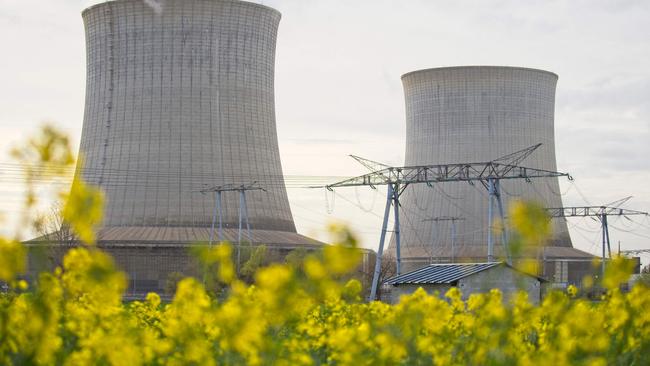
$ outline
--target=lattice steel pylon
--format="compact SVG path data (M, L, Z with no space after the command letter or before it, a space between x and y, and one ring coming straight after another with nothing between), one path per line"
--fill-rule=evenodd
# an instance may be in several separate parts
M391 205L394 209L394 223L393 228L396 246L396 263L397 275L401 273L399 206L399 198L408 185L424 183L428 185L445 182L467 182L471 184L478 181L488 190L490 203L488 209L489 226L488 235L488 261L494 261L494 254L492 230L494 216L493 209L495 202L502 222L505 218L500 192L499 183L501 179L524 179L528 181L534 178L544 178L565 176L571 179L570 174L521 166L518 164L536 150L542 144L538 144L487 162L442 164L394 167L357 157L353 158L369 168L378 165L385 167L367 174L355 177L325 186L329 191L340 187L365 186L375 187L381 185L387 185L387 196L379 245L369 300L375 300L383 251ZM510 262L505 225L501 225L503 246Z
M464 221L465 219L464 217L454 216L438 216L440 217L428 218L421 221L435 221L433 222L450 221L451 223L451 262L455 264L455 253L456 229L456 224L455 226L456 221ZM432 252L433 250L433 245L435 238L435 224L432 231ZM432 262L432 259L429 260Z
M267 191L262 187L258 185L256 181L250 184L235 185L229 184L211 187L199 191L204 194L208 192L215 192L215 204L209 238L209 245L211 248L214 238L214 231L215 225L218 216L219 225L218 230L218 236L219 242L223 242L223 227L222 218L223 214L222 209L222 192L239 192L240 199L239 204L239 219L238 232L237 255L237 268L239 269L241 251L240 251L242 235L242 221L245 221L249 243L252 243L252 238L246 202L246 191L258 190Z
M545 209L551 218L586 217L597 217L601 223L602 239L602 249L601 272L601 276L604 276L605 268L606 252L611 259L611 247L607 216L620 216L643 215L648 216L649 214L645 212L620 208L619 206L628 201L632 197L630 196L601 206L580 206L553 208Z

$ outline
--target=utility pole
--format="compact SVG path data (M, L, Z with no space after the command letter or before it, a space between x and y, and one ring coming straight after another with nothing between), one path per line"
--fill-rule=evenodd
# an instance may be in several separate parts
M432 221L434 222L432 230L432 252L433 250L434 241L435 235L435 226L438 222L443 221L451 221L451 263L455 263L455 253L456 231L456 221L463 221L466 219L459 216L442 216L438 217L425 219L422 221Z
M528 181L533 178L544 178L565 176L572 180L569 174L520 166L519 163L527 157L542 144L538 144L488 162L427 165L400 167L392 167L369 160L354 156L352 157L361 163L369 169L379 169L367 174L345 180L325 186L330 191L340 187L367 186L374 188L380 185L387 185L387 191L386 210L384 215L381 234L370 297L370 301L375 300L387 225L391 205L395 206L394 228L396 243L397 274L401 274L400 234L398 210L400 196L409 185L425 183L430 186L435 183L452 182L467 182L471 184L478 181L487 189L491 200L496 202L502 222L504 219L503 207L499 190L499 181L505 179L524 179ZM508 262L511 262L507 245L507 240L504 226L502 237L502 243L508 256ZM491 244L488 249L488 259L493 258L493 249ZM490 222L494 221L491 205L488 214ZM492 244L492 232L488 230L488 242Z
M229 184L211 187L200 191L202 193L215 192L215 204L209 239L209 246L211 247L213 242L215 223L218 216L218 236L219 242L223 241L222 196L222 192L239 192L239 209L238 232L237 255L237 269L239 270L241 255L242 223L245 222L249 243L252 243L252 237L248 214L246 199L246 192L251 191L258 190L266 192L264 188L256 184L258 182L252 182L254 183L237 185Z
M611 253L610 238L608 224L608 216L620 216L643 215L648 216L647 212L624 209L619 207L633 197L630 196L601 206L582 206L551 208L545 209L551 218L586 217L595 217L601 222L602 240L601 275L601 281L604 276L605 270L605 263L607 254L611 260ZM619 253L620 252L620 241L619 243Z
M214 190L215 198L215 205L211 227L209 239L209 246L211 247L213 242L214 236L214 228L217 214L218 214L219 224L218 232L218 236L219 242L223 241L222 213L222 207L221 202L222 190Z

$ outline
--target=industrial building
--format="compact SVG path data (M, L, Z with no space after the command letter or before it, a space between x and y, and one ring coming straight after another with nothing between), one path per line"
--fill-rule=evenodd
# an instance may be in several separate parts
M512 296L521 291L527 292L530 303L537 304L541 301L544 279L519 271L503 262L491 262L487 263L469 263L431 264L414 271L390 278L383 285L389 289L385 293L388 301L392 303L398 303L401 296L413 293L419 288L423 288L427 293L443 297L453 287L458 288L461 292L463 300L467 300L471 294L482 293L487 293L494 289L500 290L505 301L509 300Z
M281 14L274 9L260 4L234 0L166 0L160 9L154 9L141 0L113 0L91 6L82 12L86 35L87 65L86 97L78 173L89 183L100 187L106 194L104 223L98 234L98 245L112 254L131 280L131 290L160 291L170 273L194 274L197 265L187 252L198 241L218 240L216 230L224 240L266 245L280 257L295 248L320 248L321 243L296 233L284 183L277 138L274 99L274 72L276 37ZM217 219L216 197L220 188L220 212ZM246 223L251 231L238 229Z
M92 6L82 12L86 33L87 67L86 101L77 173L89 183L100 187L106 194L105 218L98 234L98 245L112 254L121 268L130 276L130 291L161 291L170 274L196 275L197 265L187 250L199 242L225 240L253 247L262 243L271 249L271 257L280 258L296 248L317 249L324 244L297 233L289 205L280 159L274 107L274 72L276 37L281 14L268 6L236 0L167 0L157 9L140 0L111 0ZM439 68L416 71L402 75L406 104L406 166L440 163L482 162L540 143L544 144L523 163L532 168L556 171L553 118L557 75L546 71L513 67L476 66ZM457 182L410 185L401 198L401 253L403 273L429 264L464 261L485 262L487 255L486 239L489 231L487 194L480 186ZM572 248L565 222L557 220L550 246L532 256L543 258L546 278L579 279L583 274L566 275L575 261L584 270L592 256ZM512 199L538 200L548 207L562 207L559 183L556 178L532 181L512 180L502 183L501 190L505 206ZM47 245L49 241L36 239L31 245ZM370 253L365 254L364 266L368 267Z
M540 147L519 165L556 172L554 129L555 91L558 76L550 72L530 68L490 66L468 66L435 68L410 72L402 76L405 99L406 121L406 141L405 166L436 164L482 162L489 161L540 143ZM411 185L405 191L401 200L401 254L403 271L410 271L431 263L445 263L462 261L483 262L487 257L487 236L491 229L488 220L488 195L483 186L464 182L450 182L432 185ZM510 201L517 199L538 201L546 207L562 207L561 194L557 177L529 181L513 179L501 182L501 197L506 208ZM573 249L565 220L555 220L553 237L544 253L533 253L534 257L550 260L542 267L555 269L554 261L579 257L580 267L592 258L589 254ZM495 246L495 253L504 255L501 244ZM391 240L390 250L395 252L395 240ZM561 256L553 255L559 251L563 252ZM552 278L555 273L544 273Z

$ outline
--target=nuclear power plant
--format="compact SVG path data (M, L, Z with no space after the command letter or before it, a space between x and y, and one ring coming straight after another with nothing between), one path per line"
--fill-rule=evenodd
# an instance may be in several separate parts
M554 127L555 90L558 76L548 71L516 67L468 66L436 68L411 72L402 76L405 99L406 123L406 139L405 166L433 164L465 163L490 161L537 144L543 144L520 164L527 167L552 171L556 170ZM422 184L408 186L401 199L401 255L405 272L432 262L485 261L488 256L487 237L491 228L488 222L488 193L482 185L463 182L448 182L429 186ZM500 187L503 205L507 207L509 202L516 199L537 201L546 207L562 207L558 178L547 178L528 181L523 179L503 180ZM554 234L544 255L584 258L587 254L573 249L565 221L557 219L554 223ZM503 253L503 247L497 246L495 251ZM395 251L393 239L390 250Z
M189 253L191 248L225 240L237 245L237 265L242 245L248 245L249 253L258 245L268 246L267 259L282 260L292 249L318 250L325 244L296 233L281 164L275 118L274 79L276 40L281 14L268 6L237 0L168 0L158 3L139 0L111 0L89 7L82 12L86 38L87 67L84 118L76 174L106 193L104 219L97 236L98 246L113 256L120 268L128 274L130 293L163 292L171 276L200 276L198 263ZM569 176L556 170L554 126L556 74L538 69L497 66L461 66L419 70L403 74L406 121L406 146L404 167L392 167L355 156L371 173L319 187L331 190L342 187L386 186L387 196L376 266L366 250L360 271L373 276L370 300L381 285L383 244L396 259L397 275L433 264L446 268L447 263L483 264L507 258L508 267L512 265L506 229L497 230L509 219L501 214L502 223L494 220L495 199L500 213L514 200L536 201L553 213L553 236L540 250L521 254L542 263L541 276L554 282L580 284L584 276L593 274L592 255L573 248L565 217L597 217L603 224L603 264L608 235L605 207L575 207L569 213L563 205L558 177ZM46 236L29 241L28 245L48 247L52 241ZM521 150L524 158L509 166L505 157ZM494 174L485 172L497 161L507 168ZM394 218L391 231L388 224L391 212Z
M292 249L319 247L321 243L296 233L284 182L277 139L274 100L274 68L277 31L281 14L268 6L233 0L166 0L162 9L154 9L141 0L115 0L92 6L82 12L86 33L87 67L86 99L78 171L86 181L101 188L106 196L105 217L98 235L98 244L113 255L132 280L137 291L160 290L171 272L192 273L196 269L188 255L188 246L221 233L223 239L236 243L243 241L266 245L276 252L285 253ZM220 195L218 219L215 199L217 191ZM245 215L247 230L238 230L243 224L241 215Z

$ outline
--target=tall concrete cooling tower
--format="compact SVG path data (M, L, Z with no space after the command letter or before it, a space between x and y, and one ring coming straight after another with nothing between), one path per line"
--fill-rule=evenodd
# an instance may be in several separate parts
M100 244L126 246L175 244L207 239L215 205L214 195L199 193L204 188L224 185L239 186L253 183L265 189L245 192L253 242L290 247L316 244L313 240L297 234L289 205L281 167L274 109L274 68L276 36L281 15L278 11L262 5L234 0L167 0L154 7L141 0L116 0L101 3L83 11L87 46L87 76L85 112L80 149L83 162L79 168L86 180L101 187L107 196L104 225L99 235ZM237 242L238 233L240 198L237 192L223 192L223 221L225 238ZM161 265L173 266L173 258Z
M556 171L554 135L554 109L557 75L545 71L525 68L476 66L439 68L411 72L402 76L405 95L406 115L406 143L405 166L418 165L467 162L485 162L539 143L544 144L520 164L527 167ZM411 185L405 192L402 199L402 259L406 270L431 261L442 262L465 259L485 261L487 255L488 213L488 197L484 186L461 183L436 183L432 188L425 185ZM513 199L535 200L549 207L562 207L558 178L543 178L528 183L523 180L505 180L501 182L501 191L505 207ZM557 246L572 247L565 222L557 221L554 228L555 234L551 244ZM457 235L452 249L452 227L455 223ZM502 245L497 241L495 250ZM451 222L452 217L461 218Z

